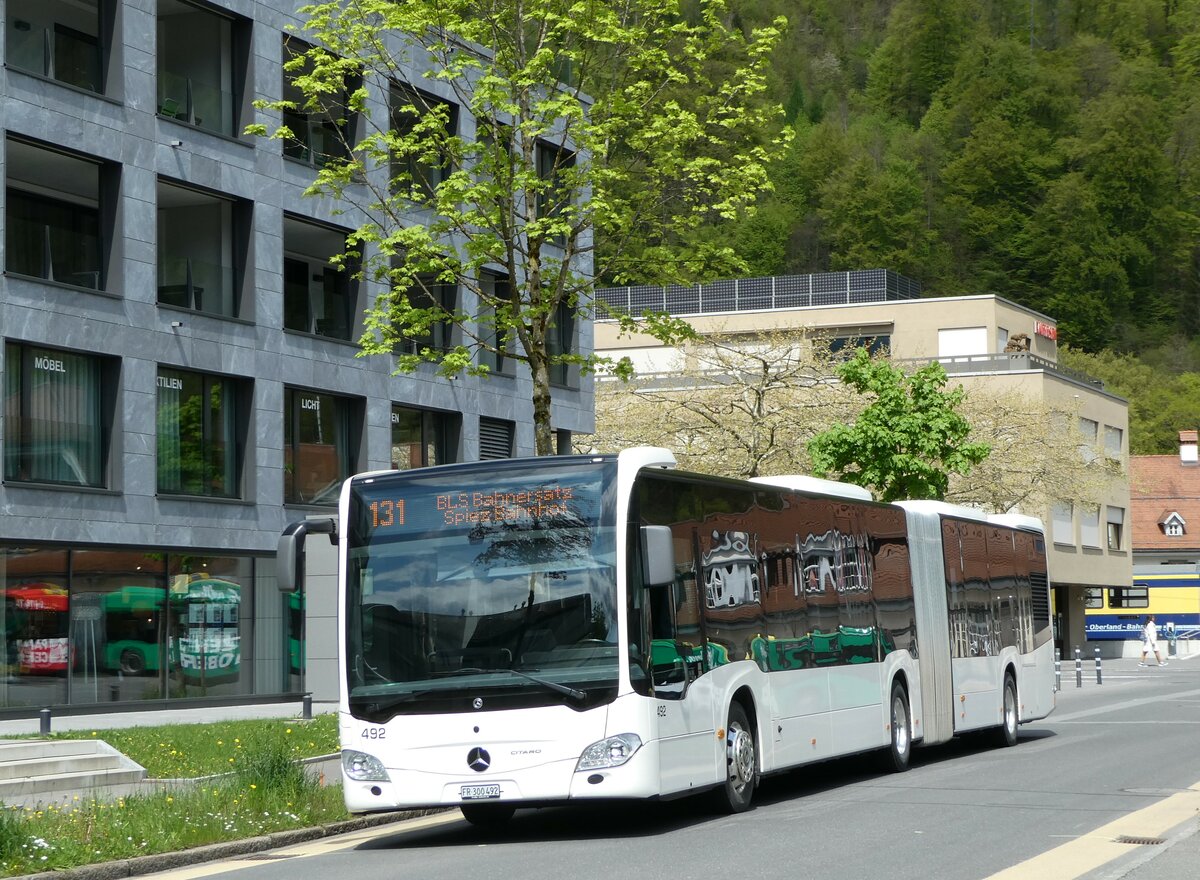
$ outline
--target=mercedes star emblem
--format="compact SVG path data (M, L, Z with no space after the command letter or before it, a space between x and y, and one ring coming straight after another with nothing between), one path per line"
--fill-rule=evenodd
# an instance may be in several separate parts
M468 766L477 772L484 772L490 767L491 759L489 753L484 749L476 747L471 750L468 754L467 759Z

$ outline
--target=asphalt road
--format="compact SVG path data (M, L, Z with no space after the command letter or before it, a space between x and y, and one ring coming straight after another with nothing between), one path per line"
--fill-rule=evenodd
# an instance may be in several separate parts
M1022 727L1017 747L1004 749L970 738L916 752L911 770L900 775L879 770L871 756L840 760L764 780L752 812L737 816L714 816L699 801L521 811L502 832L484 832L465 823L456 812L154 875L175 880L236 874L240 880L293 880L334 877L484 878L488 880L573 880L649 876L680 880L766 874L790 878L875 877L949 880L1107 878L1142 876L1171 880L1200 877L1194 861L1175 858L1190 874L1155 873L1153 859L1181 840L1189 847L1199 843L1200 817L1200 660L1177 662L1164 669L1137 667L1134 661L1109 661L1103 685L1095 685L1093 667L1085 665L1085 687L1076 689L1073 671L1067 671L1055 714L1044 721Z

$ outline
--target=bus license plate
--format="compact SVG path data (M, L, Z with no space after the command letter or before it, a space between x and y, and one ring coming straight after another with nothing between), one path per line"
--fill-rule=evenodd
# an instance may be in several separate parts
M467 800L486 799L499 798L501 794L499 784L490 784L488 785L463 785L460 789L460 799Z

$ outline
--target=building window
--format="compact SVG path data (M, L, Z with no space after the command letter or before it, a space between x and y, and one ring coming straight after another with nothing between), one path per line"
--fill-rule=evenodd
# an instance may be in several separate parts
M480 451L479 456L481 460L501 459L512 457L513 451L514 431L515 427L513 422L505 420L481 417L479 421L480 441Z
M1106 508L1107 538L1107 545L1109 550L1117 551L1122 550L1124 509L1110 506Z
M560 455L568 455L573 454L573 440L572 431L565 429L559 429L554 432L555 436L555 454Z
M458 129L458 108L456 104L442 100L403 84L393 83L389 91L390 128L402 139L417 134L417 126L425 124L430 117L441 121L440 130L432 135L428 130L420 131L419 138L427 147L431 141L456 137ZM452 171L453 167L448 149L443 148L432 151L436 157L423 150L394 150L391 162L394 192L414 191L414 195L420 199L428 199Z
M1104 432L1104 446L1106 456L1111 459L1120 459L1122 453L1123 443L1123 431L1121 428L1105 425Z
M828 346L828 351L830 355L840 360L850 358L861 348L865 348L871 356L886 355L890 348L890 335L877 335L873 336L859 335L839 336L829 339Z
M1091 419L1080 417L1078 423L1081 442L1079 448L1080 454L1084 461L1089 463L1097 459L1098 423Z
M12 273L88 289L105 289L105 254L112 245L114 201L106 196L115 191L120 169L107 163L10 138L6 142L5 270Z
M1109 588L1108 593L1108 604L1110 609L1132 609L1148 607L1148 588L1143 586L1134 586L1125 588Z
M5 344L6 417L4 424L4 470L5 480L98 487L104 486L116 380L116 364L111 359L17 343Z
M212 9L174 0L159 0L157 36L158 115L231 137L238 133L238 122L241 115L242 84L247 66L251 21L220 14Z
M546 346L547 352L550 356L569 354L577 350L574 341L575 319L574 311L564 302L560 302L554 320L547 329ZM571 386L572 365L564 362L551 362L548 367L551 383L562 386Z
M298 77L312 73L313 63L306 59L302 71L283 70L282 96L284 100L292 102L296 107L283 110L283 121L293 136L284 140L283 152L286 157L298 160L313 167L322 167L331 159L349 157L348 147L354 143L358 117L347 107L347 96L359 87L361 80L349 81L340 92L323 97L319 106L308 106L308 99L296 83ZM283 60L285 64L307 53L312 47L290 35L283 35Z
M938 330L938 358L946 358L964 357L988 354L988 327L971 327L969 328L947 328Z
M239 496L243 452L248 410L246 397L235 380L224 377L160 367L157 379L157 489L159 493L232 498Z
M11 67L82 89L103 93L104 56L110 43L113 10L111 2L99 3L95 0L8 0L6 20L6 64Z
M453 462L453 446L456 432L455 417L448 414L393 405L391 412L392 437L391 442L391 465L393 469L402 470Z
M231 199L160 181L158 187L158 300L160 304L227 317L239 316L240 295L249 226L249 206Z
M1177 513L1173 513L1161 524L1165 535L1172 537L1182 537L1185 533L1185 521Z
M1073 505L1069 502L1060 501L1052 504L1052 539L1054 544L1074 545L1075 539L1073 524Z
M168 678L174 696L187 697L248 694L252 692L253 678L242 648L249 642L253 620L253 561L244 557L215 557L172 554L168 570L170 628L168 660Z
M413 309L435 309L442 313L452 314L457 306L457 285L450 283L438 283L433 276L419 274L408 290L406 296ZM404 354L419 354L426 349L436 352L445 352L453 347L454 323L443 320L432 320L424 332L410 332L398 343L397 350Z
M355 446L358 437L353 423L355 404L349 399L322 393L288 388L285 392L284 473L285 484L284 499L286 503L337 505L341 483L354 472L356 464Z
M1092 548L1101 548L1099 520L1100 512L1098 505L1083 505L1080 511L1080 533L1082 546Z
M555 217L563 214L572 201L573 189L569 184L567 179L570 171L575 165L575 153L563 146L542 142L537 145L536 159L538 176L545 182L540 189L537 199L537 217L542 218ZM565 236L560 233L549 240L560 246L565 245Z
M494 307L481 305L479 309L478 330L481 342L487 347L480 350L478 359L481 366L487 366L491 374L510 376L514 374L515 360L507 354L513 350L514 339L503 340L502 331L497 325ZM494 301L508 301L510 297L510 283L507 275L485 271L480 274L479 284L483 293Z
M355 303L358 287L352 266L339 268L330 261L344 253L346 246L346 232L302 221L293 217L284 217L284 325L286 329L344 340L351 339L354 329Z
M69 570L68 550L35 546L0 547L0 568L5 626L0 631L4 652L6 685L2 706L7 708L25 705L40 706L66 703L68 695L68 671L71 666L70 619L68 598Z

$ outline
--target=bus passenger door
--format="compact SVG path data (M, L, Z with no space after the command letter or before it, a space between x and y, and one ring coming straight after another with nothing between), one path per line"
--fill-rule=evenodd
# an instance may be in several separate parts
M651 588L649 592L652 626L651 663L656 701L656 716L660 755L661 792L685 791L715 774L715 724L713 710L714 699L712 676L704 674L709 667L700 624L700 609L695 573L689 572L679 577L673 585ZM676 555L690 554L680 546Z

